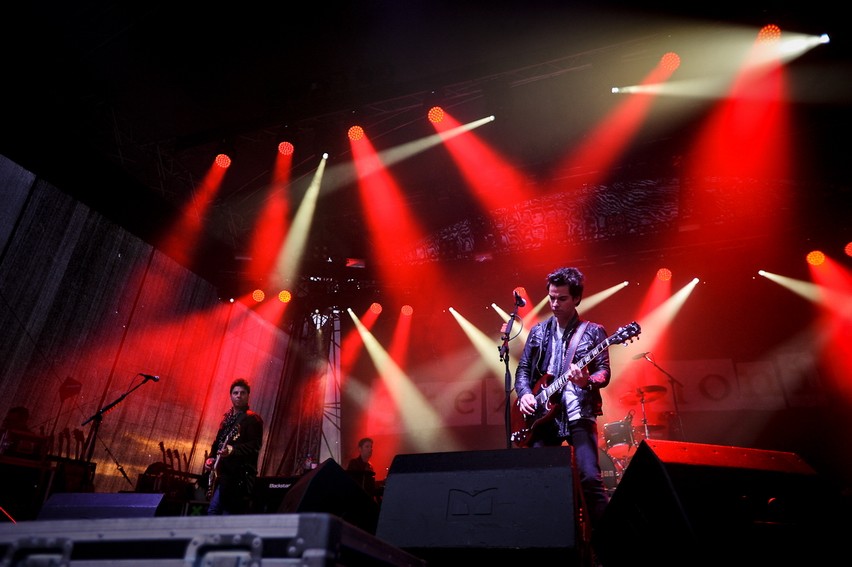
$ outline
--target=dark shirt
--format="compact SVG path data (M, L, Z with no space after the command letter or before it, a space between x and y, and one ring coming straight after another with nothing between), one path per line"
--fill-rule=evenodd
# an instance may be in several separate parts
M376 491L375 476L376 474L370 462L364 461L358 456L350 460L346 469L347 473L354 479L356 483L370 495L374 495Z
M257 468L263 433L263 419L256 413L248 409L235 426L221 427L209 454L215 458L223 439L228 441L224 444L233 446L232 453L220 459L218 470L218 483L223 509L233 513L245 511L250 502L258 472ZM229 431L234 433L226 438Z

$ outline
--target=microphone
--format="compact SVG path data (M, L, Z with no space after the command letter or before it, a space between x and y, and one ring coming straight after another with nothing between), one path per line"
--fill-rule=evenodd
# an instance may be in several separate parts
M642 358L646 358L647 355L651 354L651 352L644 352L633 356L632 358L633 360L637 360Z
M526 304L526 300L522 297L520 295L517 291L513 291L515 300L515 305L520 307L524 307Z
M152 380L156 382L160 381L160 377L158 376L141 373L139 375L144 377L146 381L148 380Z

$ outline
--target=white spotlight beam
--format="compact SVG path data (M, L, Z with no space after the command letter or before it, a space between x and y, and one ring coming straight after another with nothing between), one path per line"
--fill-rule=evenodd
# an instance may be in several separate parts
M459 313L456 309L452 307L448 310L465 333L479 354L476 363L465 368L462 373L476 379L485 371L491 376L502 383L505 372L505 368L499 359L499 349L493 338L484 333Z
M644 317L641 323L643 344L642 350L652 351L659 342L663 333L669 326L688 298L693 292L700 280L695 278Z
M280 275L283 286L291 286L298 276L299 266L304 255L305 247L312 223L315 211L322 179L326 164L326 159L322 159L306 193L301 202L289 230L283 247L277 259L276 272Z
M369 355L395 403L395 410L398 414L403 423L403 427L406 432L415 431L419 434L419 443L426 448L437 446L444 434L443 429L443 423L439 416L430 406L427 401L413 384L411 380L390 356L352 310L346 310L352 319Z
M798 295L844 318L852 320L852 295L834 290L811 282L799 280L781 275L759 270L758 274L776 283Z

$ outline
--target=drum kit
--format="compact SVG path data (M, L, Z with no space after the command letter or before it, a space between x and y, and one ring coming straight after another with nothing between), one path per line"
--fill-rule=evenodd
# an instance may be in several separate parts
M653 402L663 397L667 390L664 386L651 385L634 389L622 395L619 400L622 404L630 406L640 403L642 413L642 426L633 426L634 409L630 410L625 418L619 421L604 424L604 444L599 451L600 461L604 482L609 492L614 491L636 448L642 439L659 438L662 432L666 429L665 425L648 423L645 404Z

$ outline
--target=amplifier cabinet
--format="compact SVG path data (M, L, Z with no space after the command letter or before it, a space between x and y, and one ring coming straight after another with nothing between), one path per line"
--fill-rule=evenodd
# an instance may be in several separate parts
M369 534L331 514L305 513L227 516L126 518L105 518L85 520L49 520L0 525L0 565L12 567L21 565L112 566L189 566L212 565L303 566L426 567L426 562Z
M273 477L260 477L256 480L254 492L252 496L252 502L251 513L258 514L279 512L279 510L286 494L299 480L301 476L275 476Z

